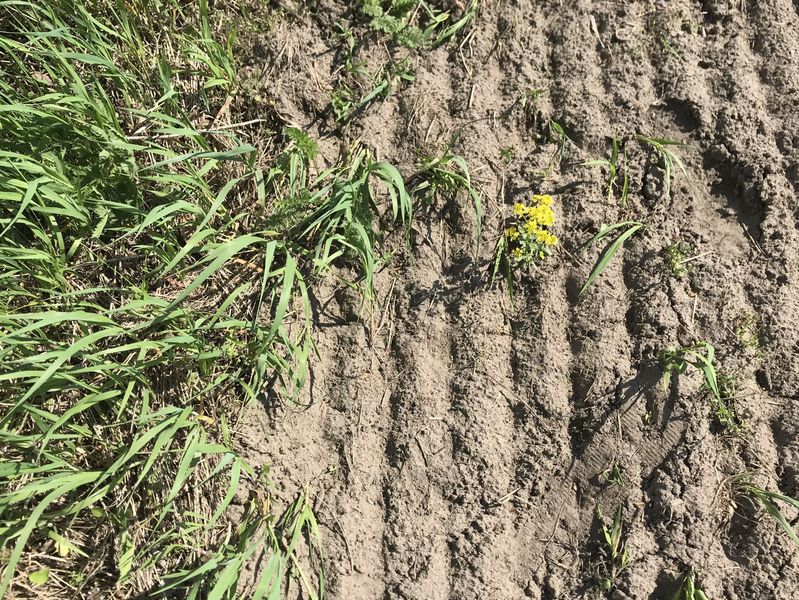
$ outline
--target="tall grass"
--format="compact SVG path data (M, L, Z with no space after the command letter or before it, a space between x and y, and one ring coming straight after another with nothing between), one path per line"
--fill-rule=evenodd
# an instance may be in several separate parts
M282 155L265 171L256 149L216 123L237 88L230 40L216 43L204 0L193 15L175 1L111 3L67 0L36 3L4 0L0 7L0 379L0 595L46 593L77 598L93 588L120 597L177 590L191 598L229 598L243 585L239 577L249 560L262 566L248 598L277 597L288 576L298 577L310 598L324 596L317 528L308 498L302 494L280 517L271 515L268 480L234 452L233 435L241 406L275 392L293 398L304 383L312 343L309 286L338 260L354 260L362 265L364 295L371 293L381 224L386 220L409 224L414 211L398 170L356 147L343 163L320 174L310 174L314 144L296 130L285 130ZM390 206L383 216L383 193Z

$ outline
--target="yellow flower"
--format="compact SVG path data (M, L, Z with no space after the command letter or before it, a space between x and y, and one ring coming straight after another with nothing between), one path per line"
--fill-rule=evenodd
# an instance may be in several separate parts
M508 238L513 241L519 238L519 232L516 227L511 227L507 229L506 233Z
M524 204L520 203L516 203L514 206L514 214L517 216L521 216L525 214L526 210L526 208Z
M538 227L538 223L534 220L528 220L523 226L526 233L533 235L539 231Z

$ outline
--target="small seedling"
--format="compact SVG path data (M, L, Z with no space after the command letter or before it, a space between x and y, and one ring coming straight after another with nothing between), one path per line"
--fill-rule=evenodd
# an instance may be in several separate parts
M668 388L672 374L683 374L689 365L700 370L704 376L703 388L710 397L710 402L720 424L733 433L740 433L742 423L732 407L732 403L737 390L737 378L718 374L713 363L715 352L714 347L705 341L690 346L676 349L670 348L663 351L660 358L663 371L663 379L664 389Z
M331 95L331 105L336 122L343 125L349 122L359 111L363 111L374 100L387 98L395 88L403 82L411 82L415 80L415 75L410 68L407 60L385 64L374 77L367 72L362 72L365 78L370 81L371 86L366 93L359 97L357 93L345 82L340 82Z
M502 161L505 166L509 165L515 158L515 149L511 146L500 148L500 157Z
M744 349L755 351L756 354L760 354L761 347L759 330L760 328L760 317L756 314L743 312L737 319L735 329L735 333L739 343Z
M587 161L581 164L584 166L601 166L607 168L609 173L608 177L607 192L607 198L609 202L613 199L614 193L618 186L618 180L621 170L621 206L626 207L627 198L629 187L629 177L625 169L619 165L619 146L615 136L612 140L611 155L609 159L602 159Z
M609 225L602 225L599 232L593 237L583 246L582 250L586 249L610 236L614 232L618 230L623 230L601 254L597 261L588 278L580 290L579 295L582 296L587 289L605 269L616 253L622 246L624 242L639 230L644 227L644 224L636 221L627 221Z
M621 508L617 510L612 524L608 525L599 507L597 507L597 513L601 523L602 531L605 544L604 549L604 560L606 576L602 579L601 584L602 589L606 591L612 589L614 582L629 563L629 556L626 542L623 538L623 528L621 518L622 517Z
M624 482L624 470L622 466L618 461L614 460L608 468L600 474L600 480L609 485L621 486Z
M544 178L549 176L556 163L560 164L564 156L565 150L568 145L577 146L566 133L562 126L554 120L550 120L547 125L547 135L550 142L556 144L556 149L550 158L547 167L541 174Z
M745 475L737 479L734 484L735 488L741 493L746 495L760 505L778 524L795 544L799 547L799 536L796 531L779 509L775 501L783 502L799 510L799 500L789 496L775 492L769 491L747 480Z
M708 600L706 595L700 588L696 586L694 575L690 570L683 580L681 585L676 594L672 598L672 600Z
M666 246L664 250L666 267L673 278L680 280L690 274L693 270L692 260L695 258L696 250L694 246L687 242L679 241Z
M531 88L526 90L520 99L522 109L526 109L528 105L537 103L537 101L545 94L545 89L541 88Z
M687 144L664 138L652 138L642 135L637 135L636 138L641 142L649 146L658 157L662 163L665 172L664 185L664 194L666 198L670 197L671 182L673 175L674 168L676 165L686 178L687 174L683 161L674 150L674 148L686 148Z

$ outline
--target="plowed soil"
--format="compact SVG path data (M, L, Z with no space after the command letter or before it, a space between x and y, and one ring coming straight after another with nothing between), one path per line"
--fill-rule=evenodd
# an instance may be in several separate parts
M435 152L461 131L454 150L468 161L485 208L482 243L476 251L475 216L468 198L418 217L412 250L399 252L377 277L378 301L372 311L359 311L358 297L332 284L318 299L315 319L318 350L302 406L265 407L251 414L245 451L252 462L269 465L282 499L309 485L323 532L330 599L672 598L690 568L709 598L799 598L799 551L775 521L736 491L735 477L744 475L766 489L799 497L799 3L790 0L627 2L483 1L475 21L450 45L409 55L417 78L366 109L348 128L336 129L328 110L341 59L333 24L353 22L347 3L290 7L248 59L247 70L277 114L322 140L321 169L357 138L410 177L420 153ZM537 272L516 275L514 303L504 285L488 285L493 244L502 234L513 203L539 193L554 196L558 249ZM737 377L736 408L745 421L742 433L735 436L718 425L696 369L661 386L660 350L701 340L714 344L718 370ZM647 226L627 242L595 284L578 296L601 248L579 251L603 223L638 220ZM631 562L604 592L603 545L597 506L609 520L620 507ZM608 156L613 136L623 144L630 189L626 208L607 196L607 171L580 163ZM635 134L679 140L685 175L676 166L670 195L665 193L663 164ZM690 274L674 278L663 249L679 240L691 246ZM403 52L365 36L357 51L360 59L377 64ZM541 176L558 147L546 134L549 120L557 121L573 141L547 176ZM609 483L606 471L618 463L621 480ZM784 513L795 525L797 512L783 504Z

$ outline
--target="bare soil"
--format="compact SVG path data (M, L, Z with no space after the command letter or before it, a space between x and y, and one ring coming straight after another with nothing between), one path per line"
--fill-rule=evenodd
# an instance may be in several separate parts
M790 0L629 2L485 0L475 21L455 42L435 50L407 53L364 34L357 55L371 65L409 54L417 78L366 109L348 128L336 129L328 108L342 58L334 22L357 27L349 3L322 2L315 9L281 2L285 12L253 48L244 68L264 107L321 139L320 169L357 138L409 177L421 152L435 152L460 130L455 150L467 159L485 206L484 238L476 254L473 210L468 200L429 210L417 220L413 250L400 252L377 276L378 301L372 312L358 310L358 298L332 284L316 300L317 356L303 400L310 406L260 407L247 419L245 452L253 463L270 465L279 500L309 485L324 534L328 595L335 599L672 598L687 570L693 569L708 598L799 598L799 550L769 516L735 493L731 478L746 473L763 488L799 497L799 3ZM517 276L513 305L505 287L488 285L487 269L513 203L535 193L553 194L560 247L538 272ZM741 436L720 429L695 369L661 387L660 350L700 340L716 346L718 370L738 376L737 410L746 418ZM585 296L577 296L600 250L579 251L604 222L645 221ZM631 562L606 593L598 586L605 574L597 506L609 518L621 507ZM608 156L613 136L623 141L631 188L626 209L606 197L607 173L579 163ZM676 170L670 196L664 194L662 165L635 133L680 140L687 176ZM671 275L663 249L679 239L694 246L692 271L680 280ZM561 124L573 141L547 178L540 177L557 147L545 136L550 118ZM616 462L623 468L621 484L608 483L602 474ZM535 101L521 102L532 89L543 90ZM514 160L502 161L502 148L514 148ZM784 510L795 525L796 511Z

